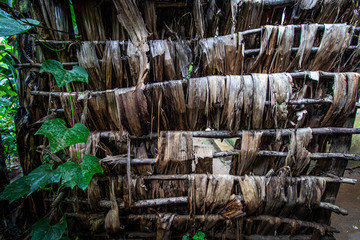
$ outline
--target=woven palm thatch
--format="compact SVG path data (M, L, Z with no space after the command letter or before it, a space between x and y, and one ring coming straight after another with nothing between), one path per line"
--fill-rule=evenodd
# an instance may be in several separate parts
M238 239L271 239L276 235L306 239L316 236L325 237L335 231L327 222L329 211L346 215L346 210L332 203L329 196L336 198L335 183L355 183L352 179L341 178L347 159L359 160L358 156L343 153L342 149L331 153L327 152L328 135L360 133L358 129L342 128L351 118L357 107L360 74L354 72L359 68L359 2L348 0L337 1L249 0L187 0L175 1L145 0L84 1L72 0L81 39L73 41L68 3L56 1L46 8L42 0L33 4L36 19L49 28L39 33L50 43L69 45L57 57L67 67L79 64L89 73L89 84L76 83L72 86L75 91L70 99L69 94L56 87L54 79L42 76L39 84L25 85L24 108L36 124L20 126L30 133L17 141L20 145L43 144L42 139L31 140L31 126L37 126L48 112L65 119L70 127L72 121L70 101L74 103L76 121L84 124L92 131L86 144L80 144L80 156L91 153L99 157L105 174L95 176L85 193L75 190L63 198L62 208L69 221L69 234L97 239L124 237L130 238L169 239L202 227L206 234L215 238ZM221 152L203 152L193 145L196 136L205 137L238 138L234 150ZM213 159L231 155L230 171L221 175L213 174ZM54 53L42 47L43 59L34 59L35 64L23 63L17 66L23 70L36 71L42 60L56 57ZM25 166L30 166L40 159L36 154L25 153L20 155ZM61 23L49 18L60 7ZM67 151L71 159L77 159L75 148L71 147ZM57 221L59 212L52 210L51 221ZM339 166L331 171L335 175L327 176L330 166ZM46 202L55 200L49 195Z

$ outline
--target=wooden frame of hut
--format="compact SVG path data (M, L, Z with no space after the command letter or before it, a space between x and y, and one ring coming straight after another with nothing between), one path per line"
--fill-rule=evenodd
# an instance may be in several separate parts
M330 213L347 214L346 210L334 204L340 183L354 184L355 180L342 177L348 160L360 160L358 155L348 154L352 134L360 134L360 129L352 129L358 99L360 50L359 7L357 1L232 0L192 0L168 1L154 0L72 1L80 36L75 41L69 4L66 0L32 0L27 10L31 16L41 22L37 40L27 35L18 35L21 63L15 66L21 70L21 107L18 113L17 124L19 155L24 172L28 173L41 163L38 147L46 143L42 137L33 135L44 120L58 116L71 123L70 99L64 88L59 88L51 75L37 73L45 59L58 59L65 68L77 65L84 67L89 74L89 84L72 83L76 122L83 122L91 131L88 142L80 146L82 154L91 153L99 157L105 174L95 176L85 193L76 189L61 193L57 199L41 194L34 194L24 203L29 212L40 215L50 212L51 221L56 221L59 213L55 205L60 203L67 217L70 235L98 239L117 237L155 239L177 238L187 232L194 232L201 227L208 237L214 239L297 239L329 239L336 230L330 226ZM220 138L238 138L235 150L211 153L199 156L194 153L193 137ZM229 174L219 175L212 173L213 157L233 156ZM67 153L75 158L74 149L70 148ZM63 50L55 52L44 45Z

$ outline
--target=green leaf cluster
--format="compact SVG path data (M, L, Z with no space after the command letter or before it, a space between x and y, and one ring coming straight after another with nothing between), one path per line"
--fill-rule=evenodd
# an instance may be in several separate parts
M47 72L51 73L54 76L58 86L60 87L64 86L69 83L74 81L78 81L88 83L88 74L85 69L80 66L74 66L72 70L65 70L60 62L59 62L55 60L51 59L43 62L40 71L40 73Z
M51 152L55 153L69 146L79 143L86 143L89 133L89 131L86 126L80 123L76 123L73 128L67 128L66 123L63 119L55 118L45 122L36 133L36 135L45 135L49 139Z
M43 218L38 221L32 226L32 230L30 234L33 240L55 240L60 239L66 230L67 228L67 223L66 221L60 222L54 225L50 225L49 220L49 218Z
M0 195L0 200L8 200L12 202L25 195L28 196L38 189L43 189L47 185L53 183L59 183L63 186L72 188L76 186L85 191L94 174L104 172L99 162L98 158L92 155L85 155L81 164L77 164L70 161L64 163L60 165L55 169L53 163L41 165L27 175L20 178L5 187L5 190Z
M0 35L1 37L15 35L26 32L33 27L29 24L37 25L40 23L39 22L35 20L27 18L27 19L16 20L12 18L10 14L2 10L0 10Z

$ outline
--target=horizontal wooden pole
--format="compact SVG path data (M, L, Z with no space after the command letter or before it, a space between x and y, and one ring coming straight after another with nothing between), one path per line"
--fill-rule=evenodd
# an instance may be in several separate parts
M129 92L133 92L135 89L135 87L127 87L129 88L111 89L110 89L102 91L95 91L75 92L71 93L71 96L84 95L86 94L95 95L110 93L114 92L119 90L121 94L124 94ZM59 97L62 95L66 96L70 94L67 92L58 92L36 91L31 91L30 93L33 95L50 97L49 96L55 97ZM162 82L158 82L145 85L145 89L150 89L156 86L170 84L177 82L187 85L189 80L185 79L181 80L171 80ZM298 72L288 73L294 78L304 78L310 76L311 72L305 72ZM329 79L333 79L336 74L338 74L339 73L326 72L318 71L321 78ZM332 103L327 99L319 100L319 99L315 101L324 101L327 103ZM311 100L306 100L303 102L298 104L306 104L306 102ZM207 76L210 77L216 77L217 75L213 76ZM294 101L298 101L299 99L297 100L291 100ZM221 77L226 77L224 76L218 76Z
M183 196L181 197L177 197L163 198L153 199L139 200L134 202L131 206L135 208L160 206L164 205L179 204L184 204L188 203L188 197ZM326 202L320 202L319 207L322 208L326 209L338 214L346 215L348 214L347 210L344 209L334 204ZM75 203L88 204L88 201L85 199L78 199L66 198L62 201L69 203ZM107 200L100 200L98 206L100 207L107 208L111 208L111 201ZM124 203L120 203L119 202L118 207L122 209L125 207ZM56 201L53 199L48 199L50 201Z
M322 127L320 128L311 128L312 132L312 135L345 135L360 134L360 128L353 128L331 127ZM193 137L204 138L233 138L242 137L243 131L232 132L226 131L181 131L187 133L191 133ZM276 137L279 131L282 137L290 136L292 132L297 129L293 129L289 128L287 129L273 129L251 130L246 130L254 133L261 132L263 136L269 136ZM132 139L154 139L158 138L157 133L151 133L151 134L140 136L132 136L134 135L128 136ZM114 131L103 131L99 133L101 138L108 138L113 136ZM127 135L128 133L124 131L122 135ZM305 128L299 128L296 130L301 130ZM120 131L115 131L116 133Z
M314 160L323 160L327 159L331 160L335 158L339 160L345 160L360 161L360 155L355 154L335 153L311 153L310 158ZM103 163L114 165L127 165L127 158L120 156L112 156L99 160ZM288 154L288 152L275 151L265 150L259 150L257 154L260 156L275 157L286 157ZM134 158L129 161L133 165L141 164L142 165L154 165L156 162L156 158ZM220 158L232 156L236 156L240 154L240 150L232 150L217 152L213 154L213 158ZM192 160L191 158L187 160Z
M171 175L157 175L143 176L141 177L145 180L187 180L199 174L175 174ZM313 176L305 176L314 179L321 179L329 183L337 183L352 184L356 184L357 180L357 179L348 178L340 177L333 177ZM243 176L226 175L228 177L230 177L234 179L234 181L239 181L239 178L242 179L246 178ZM300 177L287 177L287 181L289 181L293 182L297 180L299 181L303 179ZM224 175L211 174L207 174L208 178L212 176L224 176Z

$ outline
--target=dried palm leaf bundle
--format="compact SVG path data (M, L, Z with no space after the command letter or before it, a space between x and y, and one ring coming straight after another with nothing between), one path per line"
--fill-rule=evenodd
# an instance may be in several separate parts
M169 125L170 129L174 129L185 130L187 129L186 118L186 106L184 93L183 88L182 81L172 81L163 85L163 100L162 104L166 115L169 119Z
M238 34L230 34L232 35L228 35L219 37L219 41L220 45L223 45L224 51L224 56L225 66L224 73L222 73L226 75L235 74L240 74L237 72L235 72L236 65L235 64L237 60L237 54L238 45L237 47L238 41Z
M146 54L147 51L149 51L149 47L147 42L147 38L149 34L140 12L136 4L133 0L113 0L115 6L117 10L118 15L117 16L119 21L126 30L129 35L130 39L128 42L128 53L130 65L132 68L132 78L136 76L133 74L138 73L135 79L137 84L137 89L142 87L144 83L145 78L146 74L150 67ZM138 59L137 61L134 59Z
M196 144L196 142L194 143L195 163L195 173L201 174L204 173L204 174L209 173L213 173L213 154L214 150L212 147L204 145Z
M107 104L106 94L100 94L98 91L96 94L92 94L88 101L88 106L89 112L88 116L89 116L93 117L87 121L91 122L92 129L97 130L109 130L113 128L109 126L108 119L108 109L106 108Z
M84 153L84 155L88 154L92 154L92 155L96 156L96 154L100 145L100 132L91 132L89 135L86 145Z
M156 240L170 239L171 237L171 230L170 232L172 222L173 222L175 215L176 214L162 214L157 218L156 223Z
M339 61L340 61L341 57L345 50L349 45L351 37L351 26L344 24L325 24L324 34L321 41L319 48L311 65L310 64L310 69L314 70L318 70L329 71L334 68Z
M90 182L88 186L86 191L87 193L87 199L91 210L95 211L98 209L98 205L101 199L101 191L100 187L96 178L93 178Z
M302 69L304 69L310 55L315 40L318 27L318 24L302 24L301 27L301 33L299 49L298 50L295 57L287 69L287 71L290 71L295 68Z
M121 123L119 112L117 110L117 105L116 100L115 91L106 91L105 94L107 110L108 119L107 124L108 122L109 126L108 128L111 130L119 130L122 128Z
M253 129L262 129L264 108L267 94L268 82L268 75L266 74L252 74L254 90L253 110L252 119L252 125Z
M316 20L316 22L321 23L332 23L336 21L342 8L344 4L347 0L341 0L337 1L331 0L324 0L322 3L321 10L321 14L319 14Z
M355 110L355 104L358 99L359 79L359 74L357 73L346 73L347 83L347 99L344 107L340 115L341 116L336 123L336 125L341 126L342 126L344 122Z
M217 34L217 30L223 31L221 30L224 28L220 27L219 29L218 25L220 17L219 10L221 11L218 7L218 2L215 0L211 0L207 1L207 9L205 15L205 26L206 36L209 37L216 36ZM220 35L225 35L221 33Z
M297 204L298 192L298 188L299 182L298 184L298 179L292 180L294 181L289 182L287 186L285 186L286 190L286 203L279 214L280 217L284 217L289 216Z
M153 173L153 167L150 165L144 165L138 164L135 166L138 174L143 176L150 175ZM148 155L146 150L145 145L144 143L141 143L140 146L135 148L135 157L140 159L143 158L148 158Z
M252 118L253 110L254 90L254 85L253 78L249 75L244 75L243 78L243 97L244 101L243 108L243 113L244 117L243 124L244 127L241 129L250 129L251 127Z
M187 113L189 126L189 130L193 130L197 129L202 126L205 126L204 121L204 116L208 116L209 106L209 89L208 80L205 76L201 78L193 78L189 79L188 85L187 102Z
M164 71L164 80L172 80L176 79L176 71L173 58L175 57L175 52L174 45L170 42L172 41L165 41L163 42L164 52L164 67L163 65Z
M224 42L222 41L218 38L208 38L204 39L201 39L199 42L201 61L202 76L213 75L223 75L225 71L225 55Z
M224 110L222 116L227 122L227 129L232 132L238 131L241 121L241 115L243 107L244 101L244 85L242 76L227 76L226 87L226 94L228 95L227 100L225 103Z
M102 62L102 67L101 65L102 73L103 78L104 76L105 85L106 89L111 89L113 88L112 84L113 82L112 75L113 71L112 66L112 51L111 42L107 41L106 40L105 47Z
M200 174L198 175L193 175L189 177L189 183L190 181L188 193L189 204L188 202L189 210L189 216L193 216L197 214L204 214L206 213L205 208L205 203L207 191L208 181L208 176L205 174Z
M245 213L243 211L243 205L241 201L242 200L240 196L232 195L230 196L230 200L223 210L219 213L225 218L228 219L237 218L245 215Z
M305 19L308 15L312 14L313 10L316 10L319 6L321 3L321 1L317 0L299 0L295 2L292 12L291 17L291 21L295 21L303 19Z
M266 180L266 201L264 209L263 214L270 215L276 215L280 212L287 201L286 195L285 194L287 189L286 188L285 181L286 179L278 177L270 177L270 178Z
M238 39L236 55L233 72L232 74L241 74L241 76L244 72L244 60L245 54L244 56L245 49L245 45L243 36L241 32L239 32L238 35L237 39Z
M245 206L245 211L247 216L257 213L259 210L261 213L265 199L266 194L265 189L265 178L253 176L247 176L246 174L244 179L239 178L239 181L243 198L244 198Z
M161 82L163 81L164 61L165 53L165 49L164 44L166 44L164 40L150 40L149 42L151 57L151 63L153 75L153 79L157 82Z
M168 41L169 45L169 50L172 51L174 50L170 50L170 44L174 44L175 50L175 55L171 55L173 56L177 56L175 57L176 63L175 62L176 75L177 79L186 78L188 77L190 64L192 63L193 59L192 51L188 42L184 40L180 40L175 42Z
M105 218L105 229L107 233L111 234L115 234L119 233L124 230L124 226L120 223L119 213L119 209L115 193L115 183L116 179L112 178L110 180L109 178L110 196L111 208L107 214Z
M309 208L312 206L317 205L317 207L320 203L322 196L325 191L326 185L326 181L320 178L312 178L307 176L303 176L301 177L300 186L300 190L298 193L298 197L297 201L298 205L301 205Z
M102 19L101 9L98 1L94 0L86 1L78 0L74 0L73 2L75 13L77 25L79 30L79 34L81 35L83 40L91 40L89 41L98 40L102 40L106 39L106 37Z
M275 128L285 128L288 120L288 105L287 103L292 95L292 87L293 81L291 76L287 73L278 73L276 74L269 74L269 87L270 107L269 105L265 123L265 128L271 128L275 123Z
M262 132L257 132L243 131L242 134L241 144L241 148L239 156L237 156L233 157L230 172L231 175L239 175L237 176L243 175L248 173L252 170L253 164L256 158L262 135Z
M203 9L201 0L194 0L193 3L193 21L195 26L196 32L196 38L204 38L205 34L205 25Z
M130 133L137 136L141 136L149 133L150 127L150 122L148 108L146 98L142 90L139 89L133 92L127 92L122 94L120 90L116 92L115 91L116 97L117 106L119 113L121 120L121 125L125 127Z
M208 124L211 128L218 129L220 128L220 123L223 107L224 109L225 99L225 94L226 90L225 86L225 77L221 76L209 76L208 78L209 90L209 114L208 118L209 124Z
M347 101L347 89L346 74L344 73L339 73L334 76L333 93L333 102L321 122L321 126L332 126L332 125L337 119L337 118L342 111Z
M240 6L239 5L237 24L236 31L242 31L250 29L252 29L260 27L262 18L260 16L264 15L263 14L264 8L264 1L262 0L247 0L243 1L240 2L242 2Z
M95 45L91 42L82 42L77 54L77 55L80 67L81 66L88 72L89 76L89 88L93 90L104 90L106 86L104 80L103 82L103 77L101 69L99 64L98 57L95 50Z
M312 138L312 132L311 128L304 128L294 131L292 131L291 136L288 154L285 160L285 166L290 166L292 173L293 176L297 176L301 174L306 170L309 165L310 161L310 156L311 154L306 148L310 142Z
M195 185L196 190L193 193L193 197L188 199L191 201L195 201L193 203L188 205L196 204L194 206L198 207L197 212L201 210L206 212L204 213L216 213L222 210L228 203L231 199L232 190L233 186L233 181L234 181L232 177L228 175L211 175L208 177L208 181L204 181L203 175L200 175L199 179L196 180L197 185Z
M147 198L147 188L145 184L144 179L141 177L136 177L135 189L134 200L143 200Z
M70 99L69 94L67 94L61 93L60 96L60 100L61 106L64 110L65 119L66 119L68 126L72 126L73 124L72 120L71 101L70 103L71 99L73 104L74 110L74 118L75 122L80 122L80 119L81 117L79 113L80 113L82 108L80 99L79 99L78 95L74 96L73 94Z
M135 45L130 41L128 41L127 50L127 61L129 68L130 72L129 73L129 86L134 86L136 85L140 75L140 57L142 57L139 53L137 46Z
M153 39L159 39L159 37L157 31L157 17L156 13L155 2L150 0L145 0L143 3L144 18L147 28L150 32L151 35L149 36Z
M261 40L260 51L254 63L250 66L245 66L245 72L250 72L267 73L268 67L270 64L275 47L278 28L273 26L264 26L263 28L262 26L261 36Z
M158 154L156 158L155 172L159 174L183 174L192 172L192 162L194 158L193 149L193 138L191 133L187 132L161 132L158 141Z
M51 1L41 0L38 2L41 12L36 14L41 14L41 19L45 22L43 22L48 29L53 29L56 31L48 31L51 35L51 39L58 40L68 40L73 37L74 33L71 19L70 10L68 1Z
M286 71L290 63L291 51L292 45L293 47L294 37L294 25L290 25L286 26L279 26L278 29L277 46L276 51L272 60L270 67L269 72L281 72Z

